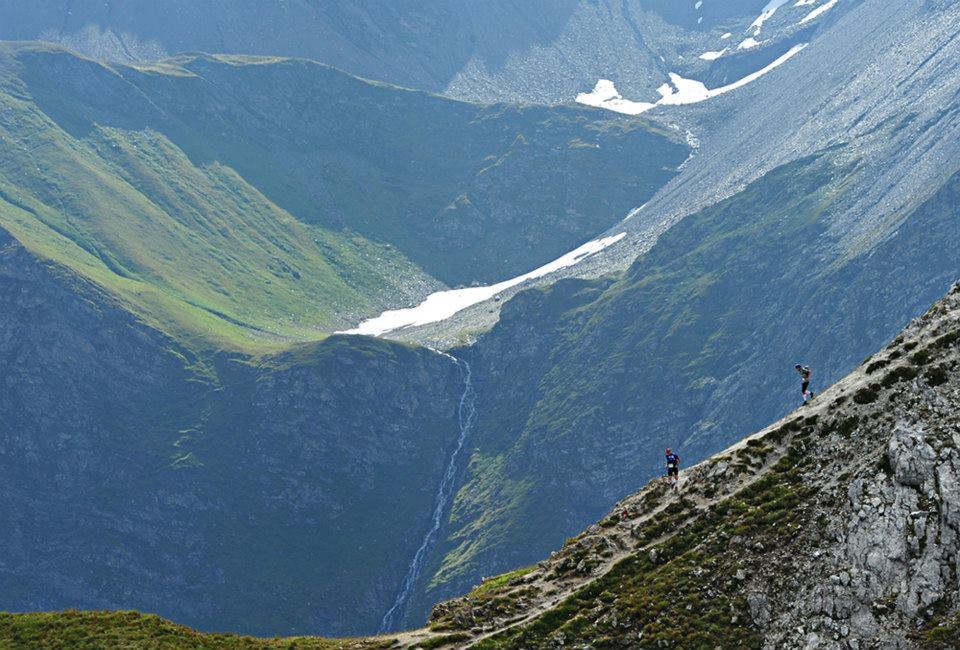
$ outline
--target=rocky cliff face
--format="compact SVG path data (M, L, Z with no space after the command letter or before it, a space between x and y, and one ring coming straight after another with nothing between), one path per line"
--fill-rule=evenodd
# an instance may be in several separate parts
M660 479L618 504L610 514L537 565L488 581L467 597L436 607L432 622L433 630L464 634L463 645L485 648L625 647L888 648L955 647L960 638L958 482L960 431L960 291L960 285L853 373L783 420L681 474L680 491L669 490Z
M455 362L434 352L365 339L335 337L279 355L256 358L192 352L134 317L116 299L62 267L38 259L4 232L0 234L0 489L7 495L0 510L0 609L135 608L164 614L199 627L274 634L281 631L347 633L375 629L425 532L437 484L458 431L456 409L462 386Z

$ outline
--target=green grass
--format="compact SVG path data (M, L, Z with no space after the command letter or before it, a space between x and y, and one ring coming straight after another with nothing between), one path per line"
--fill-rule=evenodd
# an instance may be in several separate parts
M150 323L179 338L215 348L268 350L279 342L313 340L391 305L406 304L427 288L507 278L558 256L609 226L668 179L685 156L687 147L643 121L601 116L592 110L565 108L484 107L361 80L318 64L275 58L231 57L184 57L145 67L106 66L45 45L0 46L0 224L33 251L80 273L109 290ZM571 145L577 138L594 143L589 147Z
M677 503L639 531L638 544L644 546L668 533L673 536L656 546L656 560L643 550L621 561L609 573L593 581L559 605L529 623L499 634L477 646L485 650L553 648L558 637L597 647L675 647L760 648L763 636L751 625L742 586L734 577L744 558L729 548L730 536L739 536L744 548L760 543L769 550L790 542L793 530L809 526L804 509L797 507L814 494L799 478L804 459L799 453L790 453L761 479L705 511L695 511L690 504ZM752 561L763 562L762 556Z
M20 614L0 613L0 648L7 650L135 650L147 649L166 650L269 650L273 649L334 650L380 650L393 646L390 639L353 640L329 640L313 637L299 637L264 639L238 635L201 633L173 623L157 616L128 611L69 611L59 612L29 613Z
M531 566L522 568L484 580L478 587L471 592L470 596L480 596L484 594L489 593L506 585L512 581L527 575L537 567Z

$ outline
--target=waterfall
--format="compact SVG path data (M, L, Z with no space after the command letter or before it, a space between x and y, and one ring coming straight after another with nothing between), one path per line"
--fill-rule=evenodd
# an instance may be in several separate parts
M463 383L463 388L458 407L458 418L459 432L456 444L450 455L446 468L438 487L431 519L431 525L409 566L403 582L392 607L387 611L382 620L378 632L382 633L390 631L403 617L412 591L420 576L427 553L434 542L442 524L443 516L453 495L454 485L462 451L476 415L471 369L468 362L445 354L455 361Z

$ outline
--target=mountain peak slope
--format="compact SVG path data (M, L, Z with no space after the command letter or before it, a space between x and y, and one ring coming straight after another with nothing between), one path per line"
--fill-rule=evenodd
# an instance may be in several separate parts
M468 632L480 648L615 647L815 647L819 648L912 647L957 634L958 589L957 566L960 539L960 283L951 293L910 325L892 343L802 409L681 474L681 491L674 493L659 479L617 505L613 512L538 565L487 581L468 596L436 606L430 620L433 630Z

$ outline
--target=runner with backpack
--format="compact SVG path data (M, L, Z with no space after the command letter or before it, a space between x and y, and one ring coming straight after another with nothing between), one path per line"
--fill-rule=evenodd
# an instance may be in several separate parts
M667 481L676 489L678 483L678 479L680 460L680 456L672 451L669 447L665 451L667 470Z
M796 364L795 368L801 378L801 389L803 400L803 406L807 405L808 401L814 397L814 392L809 389L812 374L812 370L810 367L800 364Z

